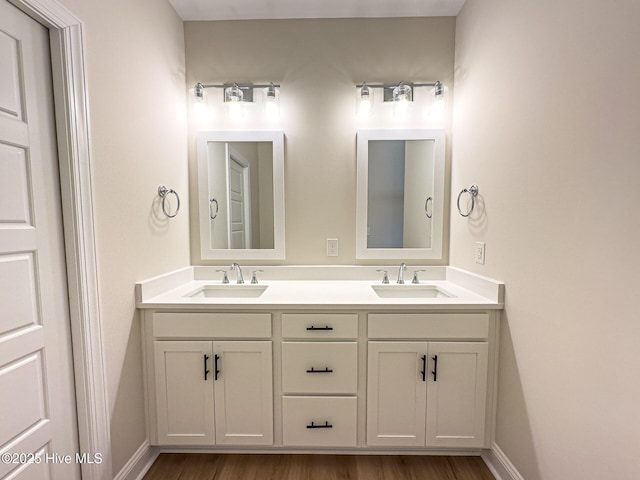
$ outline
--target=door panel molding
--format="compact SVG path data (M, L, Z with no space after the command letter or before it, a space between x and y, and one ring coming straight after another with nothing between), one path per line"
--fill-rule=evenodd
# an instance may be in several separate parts
M83 479L112 479L109 411L108 407L103 347L103 338L99 304L92 196L91 170L83 31L83 23L55 0L8 0L12 4L49 29L50 37L62 202L73 350L80 450L87 454L102 453L103 462L99 464L83 464L81 468Z

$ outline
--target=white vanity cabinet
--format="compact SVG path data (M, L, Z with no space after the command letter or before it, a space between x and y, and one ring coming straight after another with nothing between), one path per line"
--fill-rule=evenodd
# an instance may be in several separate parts
M273 402L271 314L211 313L154 313L148 327L153 337L153 356L155 415L150 419L154 425L157 445L271 445L273 441Z
M476 448L486 447L485 435L490 335L489 315L485 313L441 314L368 314L367 444L373 446Z
M143 314L147 411L150 444L169 447L209 447L211 451L229 451L228 447L248 452L265 450L342 452L421 452L445 448L463 453L490 447L494 411L497 357L498 311L489 309L435 308L348 307L338 310L300 306L250 309L239 304L222 310L149 308Z

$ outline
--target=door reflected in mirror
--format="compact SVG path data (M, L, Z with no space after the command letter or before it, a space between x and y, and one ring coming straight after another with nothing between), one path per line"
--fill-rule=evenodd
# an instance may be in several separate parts
M279 131L237 132L199 132L198 137L198 176L201 253L203 259L284 259L284 194L283 175L284 165L283 134Z
M433 182L434 140L370 140L368 146L368 173L367 224L367 248L430 248L432 243L432 233L430 213L434 187Z
M356 221L356 259L442 259L442 249L444 233L445 151L445 131L440 129L390 129L386 130L359 130L357 140L357 198Z
M208 142L208 192L210 215L209 222L211 249L274 249L274 241L273 168L273 142Z

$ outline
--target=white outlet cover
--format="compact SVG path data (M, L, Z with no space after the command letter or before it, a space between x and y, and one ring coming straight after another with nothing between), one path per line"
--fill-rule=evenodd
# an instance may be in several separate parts
M338 256L338 239L332 238L328 238L327 241L327 256Z
M483 242L476 242L475 247L475 262L479 264L485 264L485 243Z

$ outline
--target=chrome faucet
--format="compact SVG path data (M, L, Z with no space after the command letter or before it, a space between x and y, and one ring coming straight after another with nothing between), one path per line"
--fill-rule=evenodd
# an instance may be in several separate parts
M403 284L405 283L404 280L403 275L404 277L404 272L406 269L406 265L405 263L401 263L399 267L397 283L399 284Z
M241 268L239 264L235 262L231 264L230 269L233 271L237 271L237 279L236 283L239 284L243 284L245 283L243 277Z

